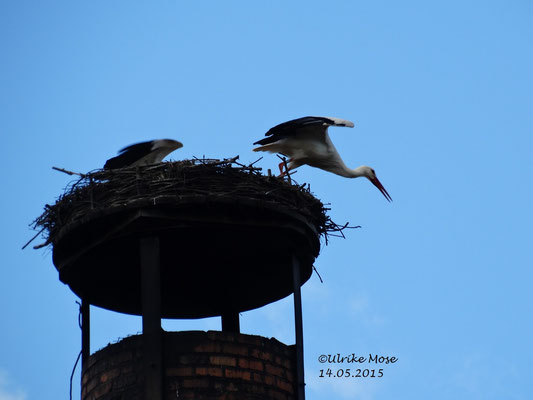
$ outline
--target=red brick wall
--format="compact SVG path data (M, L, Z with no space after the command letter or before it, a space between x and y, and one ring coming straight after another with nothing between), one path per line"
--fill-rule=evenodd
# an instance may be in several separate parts
M167 400L173 399L218 400L245 400L257 399L290 400L294 399L295 356L293 346L288 346L276 340L256 336L214 331L188 331L186 332L165 332L164 340L165 390ZM114 399L143 400L142 353L142 343L141 336L132 336L99 351L91 356L82 378L82 400L109 400Z

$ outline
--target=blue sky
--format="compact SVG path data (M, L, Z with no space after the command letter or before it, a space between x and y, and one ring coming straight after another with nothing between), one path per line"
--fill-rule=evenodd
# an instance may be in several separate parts
M59 280L48 250L19 249L33 235L27 225L56 199L71 179L51 169L53 165L82 172L98 168L125 145L148 139L172 137L185 143L171 158L240 156L245 163L257 160L251 144L277 123L307 115L333 116L354 121L355 129L330 129L331 137L348 166L371 165L394 200L390 205L370 183L361 179L351 180L303 166L294 178L309 183L314 194L332 207L332 219L363 226L323 247L316 264L324 283L315 276L303 287L306 393L309 399L529 399L533 395L532 352L532 215L533 3L525 1L388 1L198 2L158 1L34 1L0 2L0 132L3 144L2 193L4 262L0 268L0 400L67 399L70 373L80 347L76 297ZM319 369L338 366L318 363L318 356L338 352L397 356L399 362L385 366L383 378L339 380L319 377ZM241 316L241 331L294 342L291 297ZM141 319L92 308L92 351L141 330ZM220 329L219 319L165 322L166 330ZM257 164L264 168L276 168L278 158L268 155ZM75 375L75 398L79 398L79 374Z

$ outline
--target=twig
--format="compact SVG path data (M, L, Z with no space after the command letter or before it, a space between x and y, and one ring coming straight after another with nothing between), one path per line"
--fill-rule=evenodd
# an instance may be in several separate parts
M361 226L360 225L356 226L349 226L349 222L345 223L342 227L339 227L339 231L340 229L341 231L345 229L352 229L361 228Z
M57 171L65 173L69 175L77 175L83 178L83 177L87 176L85 174L74 172L61 168L60 168L53 166L52 169L57 170Z
M43 227L40 231L31 238L22 248L23 251L33 240L34 240L47 228L45 227Z
M323 283L323 281L319 273L318 272L318 271L314 265L313 266L312 265L313 269L319 278L320 282Z
M217 165L225 163L234 163L238 158L239 160L239 155L236 156L232 158L226 159L225 159L221 161L219 163L215 163L212 165Z
M239 159L239 155L235 156L235 157L222 160L209 159L205 159L205 155L204 158L200 159L194 156L192 157L196 160L199 161L203 164L207 164L213 166L215 166L223 164L228 164L235 163L236 160Z
M264 158L262 157L260 157L260 158L250 164L249 167L251 167L256 163L262 159Z
M38 245L34 246L33 245L33 249L37 250L38 249L45 247L49 244L51 243L51 239L48 239L47 241Z
M233 163L241 167L242 169L252 171L262 171L262 168L258 167L252 167L253 163L249 165L247 165L240 163L236 161L233 161Z
M342 227L334 222L328 216L328 222L326 226L326 246L328 242L327 240L327 236L340 237L345 238L345 236L343 232L344 229L352 229L361 228L361 226L349 226L349 222L345 223ZM336 235L331 232L339 232L340 234L341 235Z

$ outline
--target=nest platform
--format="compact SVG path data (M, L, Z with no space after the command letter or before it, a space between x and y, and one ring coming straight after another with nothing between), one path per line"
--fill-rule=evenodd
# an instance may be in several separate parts
M221 315L229 310L239 312L254 309L288 296L293 292L291 262L294 253L300 260L300 283L304 283L310 278L314 261L320 250L320 236L338 228L327 216L325 206L305 188L274 177L262 175L259 168L237 164L233 159L224 161L212 160L194 160L163 163L151 166L113 170L100 170L84 175L70 186L54 205L46 205L44 214L34 222L36 227L45 229L48 243L53 246L53 259L61 281L69 286L74 293L99 307L124 313L141 315L141 295L139 243L142 238L155 237L159 239L161 278L161 309L163 318L200 318Z

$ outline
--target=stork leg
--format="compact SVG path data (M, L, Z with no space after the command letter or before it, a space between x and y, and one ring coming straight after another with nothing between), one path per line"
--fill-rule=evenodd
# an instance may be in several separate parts
M286 162L281 161L283 162L279 163L278 168L279 166L280 173L279 177L283 177L285 173L283 169L283 167L285 163Z
M278 166L280 171L280 175L277 177L283 177L287 174L289 169L288 170L288 166L286 170L283 169L284 164L285 166L287 162L288 164L294 160L290 159L286 161L282 161Z

